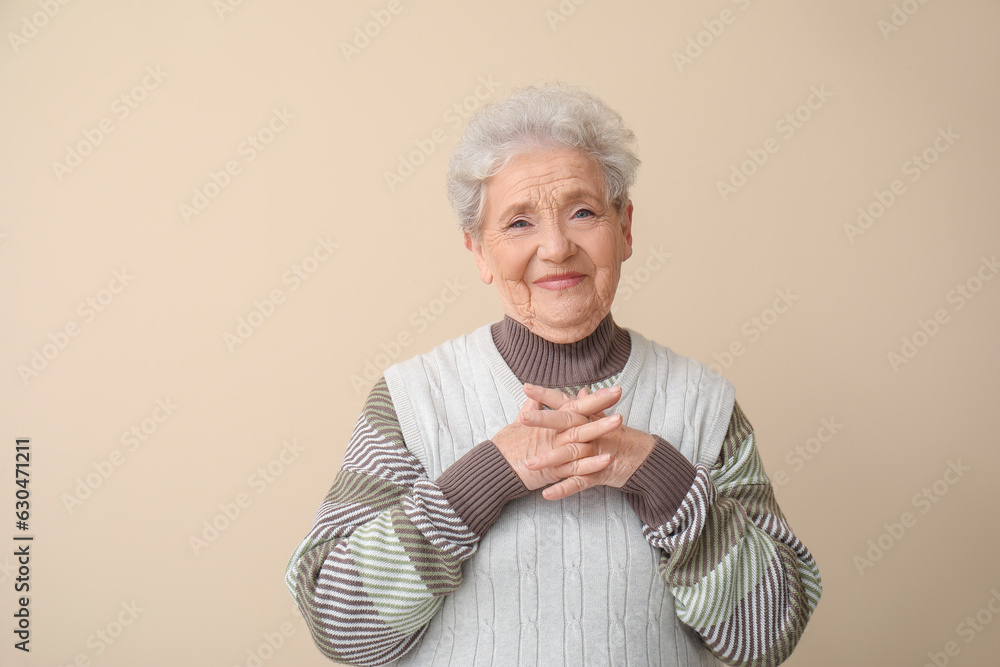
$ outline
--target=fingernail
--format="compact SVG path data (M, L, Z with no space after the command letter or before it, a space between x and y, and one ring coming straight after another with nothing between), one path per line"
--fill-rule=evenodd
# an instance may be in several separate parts
M609 461L611 458L611 454L609 453L605 453L601 455L600 456L600 460L603 462Z
M525 461L525 465L529 467L533 467L538 464L538 459L535 457L528 457Z

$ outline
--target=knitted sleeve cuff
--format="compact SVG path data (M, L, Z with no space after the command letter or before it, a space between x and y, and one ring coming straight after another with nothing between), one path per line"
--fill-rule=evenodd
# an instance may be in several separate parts
M451 506L473 532L482 537L498 518L504 505L509 501L529 493L517 474L492 442L488 440L475 446L441 474L436 481Z
M654 527L663 525L675 514L693 484L696 472L694 466L671 444L659 436L654 434L655 445L647 458L623 486L622 491L640 518L647 526Z

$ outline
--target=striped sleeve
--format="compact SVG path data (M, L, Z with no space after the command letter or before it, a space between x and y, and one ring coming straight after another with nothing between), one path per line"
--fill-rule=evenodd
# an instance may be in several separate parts
M809 550L796 538L777 503L757 450L752 426L737 404L734 408L719 460L711 469L699 464L691 488L670 520L656 527L644 526L647 541L663 550L658 568L672 592L680 620L697 631L711 651L727 664L760 667L780 665L791 654L820 598L823 589L818 568Z
M461 584L461 563L475 553L479 538L450 504L439 486L427 479L419 461L406 449L384 378L372 390L355 427L343 464L315 517L313 527L294 552L286 569L285 581L307 623L316 645L329 659L354 665L379 665L402 656L418 642L446 596Z

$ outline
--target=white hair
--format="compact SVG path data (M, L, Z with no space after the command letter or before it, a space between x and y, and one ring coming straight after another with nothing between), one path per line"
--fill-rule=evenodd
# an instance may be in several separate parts
M626 207L639 163L635 150L635 135L625 125L620 115L593 94L580 88L562 85L516 89L505 99L488 103L473 116L451 154L447 177L447 193L462 229L476 239L480 238L487 182L518 154L552 148L569 148L584 151L596 161L603 176L606 201L620 212Z

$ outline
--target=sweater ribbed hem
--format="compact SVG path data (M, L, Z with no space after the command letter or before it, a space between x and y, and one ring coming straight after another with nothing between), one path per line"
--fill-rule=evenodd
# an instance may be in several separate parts
M578 341L566 344L554 343L532 332L525 325L507 315L503 320L492 325L491 332L495 345L506 363L521 382L549 387L569 387L595 383L621 372L628 360L631 348L631 338L628 331L615 324L610 312L588 336Z
M675 448L663 438L654 434L655 446L645 460L621 489L639 517L647 526L660 526L667 522L676 512L693 484L696 474L695 467Z
M487 440L475 446L444 471L435 481L451 506L475 534L482 537L498 518L504 505L509 501L530 494L528 490L502 454L491 441Z

